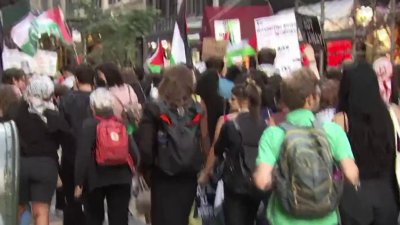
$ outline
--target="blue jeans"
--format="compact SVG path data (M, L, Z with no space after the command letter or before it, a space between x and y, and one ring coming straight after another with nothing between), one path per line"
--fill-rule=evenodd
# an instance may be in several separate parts
M26 209L25 210L20 219L20 225L30 225L32 221L31 209L30 205L27 205Z

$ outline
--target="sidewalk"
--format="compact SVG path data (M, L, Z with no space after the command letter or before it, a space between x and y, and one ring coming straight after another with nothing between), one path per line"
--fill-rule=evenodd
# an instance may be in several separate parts
M61 215L57 215L56 213L55 206L55 195L52 200L52 203L50 207L50 225L63 225L63 218L61 213ZM147 225L135 218L133 218L130 214L129 217L129 225ZM105 215L105 219L106 221L104 224L104 225L108 225L107 216L108 215Z
M50 225L63 225L63 222L61 217L58 217L52 213L51 212L50 219ZM129 219L129 225L144 225L144 224L136 220L130 216ZM106 223L105 221L104 225L108 225L107 221Z

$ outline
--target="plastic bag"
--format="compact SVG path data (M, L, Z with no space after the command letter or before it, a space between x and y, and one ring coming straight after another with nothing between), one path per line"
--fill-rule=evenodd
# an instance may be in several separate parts
M209 222L213 220L215 216L213 204L209 202L206 191L206 187L198 185L197 189L196 204L197 208L196 209L195 216L202 219L203 224Z
M191 210L189 217L189 221L188 225L202 225L202 221L201 218L195 217L195 209L196 204L194 203Z
M139 183L139 187L138 194L136 200L136 209L139 215L140 214L144 214L142 215L150 214L151 208L151 191L143 177L144 176L139 176L138 183Z
M222 180L220 180L217 185L215 197L214 204L214 208L215 214L219 214L218 213L223 210L222 209L224 198L224 184Z

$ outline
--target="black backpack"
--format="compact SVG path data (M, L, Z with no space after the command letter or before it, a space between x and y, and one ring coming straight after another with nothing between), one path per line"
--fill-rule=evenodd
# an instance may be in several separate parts
M261 136L266 127L266 123L261 119L258 121L251 121L250 115L243 114L238 116L235 120L228 122L227 126L233 126L239 134L241 139L239 145L230 147L230 149L227 149L224 165L223 180L227 188L238 194L244 194L259 195L261 194L254 185L253 176L256 166L256 160L258 153L258 143Z
M157 134L157 150L156 164L161 170L169 175L174 175L184 173L191 173L196 174L201 170L204 158L201 148L201 138L200 123L202 112L199 102L194 97L192 104L186 108L176 108L168 106L163 100L156 103L159 109L159 126Z

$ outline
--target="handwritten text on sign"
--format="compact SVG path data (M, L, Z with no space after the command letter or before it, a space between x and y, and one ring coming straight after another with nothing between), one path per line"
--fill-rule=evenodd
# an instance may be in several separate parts
M258 50L265 48L271 48L276 50L277 54L275 61L275 66L279 71L282 76L288 76L291 71L301 68L300 51L298 39L297 27L296 23L296 19L294 14L289 14L285 15L281 15L259 18L255 19L255 24L257 39Z
M325 46L325 42L322 33L318 18L315 16L309 16L300 14L296 14L296 18L298 26L302 36L303 40L309 44L315 49L323 49Z

